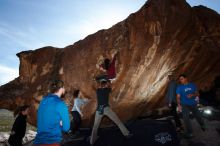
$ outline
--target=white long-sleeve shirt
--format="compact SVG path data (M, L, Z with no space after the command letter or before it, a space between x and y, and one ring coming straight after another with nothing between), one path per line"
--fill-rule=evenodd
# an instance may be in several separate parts
M82 99L78 97L74 99L74 105L71 111L75 111L79 112L79 113L82 117L83 115L81 111L81 106L88 102L88 99Z

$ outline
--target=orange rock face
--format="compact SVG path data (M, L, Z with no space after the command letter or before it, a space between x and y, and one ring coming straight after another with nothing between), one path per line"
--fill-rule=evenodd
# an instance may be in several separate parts
M12 110L21 104L27 103L33 105L32 113L29 121L34 124L36 123L36 110L41 99L47 92L49 81L55 78L60 78L64 80L67 93L66 98L67 104L72 91L76 88L80 89L85 97L90 99L90 102L83 107L85 125L91 125L93 122L93 117L96 107L96 93L95 95L93 76L96 71L97 58L101 55L105 56L114 49L120 49L116 62L117 77L113 84L113 89L110 99L110 103L113 109L123 121L133 119L143 114L148 111L164 105L164 96L167 84L167 75L173 73L177 75L181 73L186 73L192 81L196 83L200 89L210 87L216 76L220 74L220 15L214 11L205 7L201 6L191 8L184 0L148 0L144 6L137 12L131 15L123 21L106 30L101 30L71 45L61 49L50 47L41 48L34 51L26 51L18 54L20 61L20 76L16 79L7 84L0 87L0 107Z

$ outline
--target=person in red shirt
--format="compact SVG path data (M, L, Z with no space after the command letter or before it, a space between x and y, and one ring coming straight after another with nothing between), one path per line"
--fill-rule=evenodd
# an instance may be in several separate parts
M113 50L111 54L111 58L112 59L106 58L100 62L96 66L99 71L103 73L99 75L96 78L97 82L98 81L102 79L114 80L116 77L116 58L118 51L119 50Z

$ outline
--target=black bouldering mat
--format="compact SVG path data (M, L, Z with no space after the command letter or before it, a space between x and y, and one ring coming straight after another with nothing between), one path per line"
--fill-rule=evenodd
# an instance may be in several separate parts
M177 134L173 125L171 121L167 120L152 120L147 119L143 120L138 120L126 125L126 126L133 135L131 138L125 138L120 131L116 126L108 128L100 128L98 132L99 138L94 145L95 146L179 146L180 144ZM82 129L81 134L78 138L74 139L69 139L63 142L62 146L89 146L89 144L88 137L89 137L91 133L91 129L86 129L88 130L83 130Z

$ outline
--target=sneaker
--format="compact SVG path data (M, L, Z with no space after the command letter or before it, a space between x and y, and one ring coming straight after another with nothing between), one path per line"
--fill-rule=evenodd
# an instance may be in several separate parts
M176 130L176 132L180 132L184 130L183 127L177 127Z
M130 133L129 134L125 136L125 137L129 139L130 138L134 136L132 135L134 134Z
M99 138L99 137L98 135L92 144L91 141L91 136L89 136L86 141L89 141L90 145L93 146L95 143Z
M5 146L10 146L9 141L8 143L8 139L5 144L7 145Z
M192 133L184 133L183 136L185 138L190 139L194 137Z
M68 133L69 138L75 139L77 136L74 134L70 133L69 135Z

